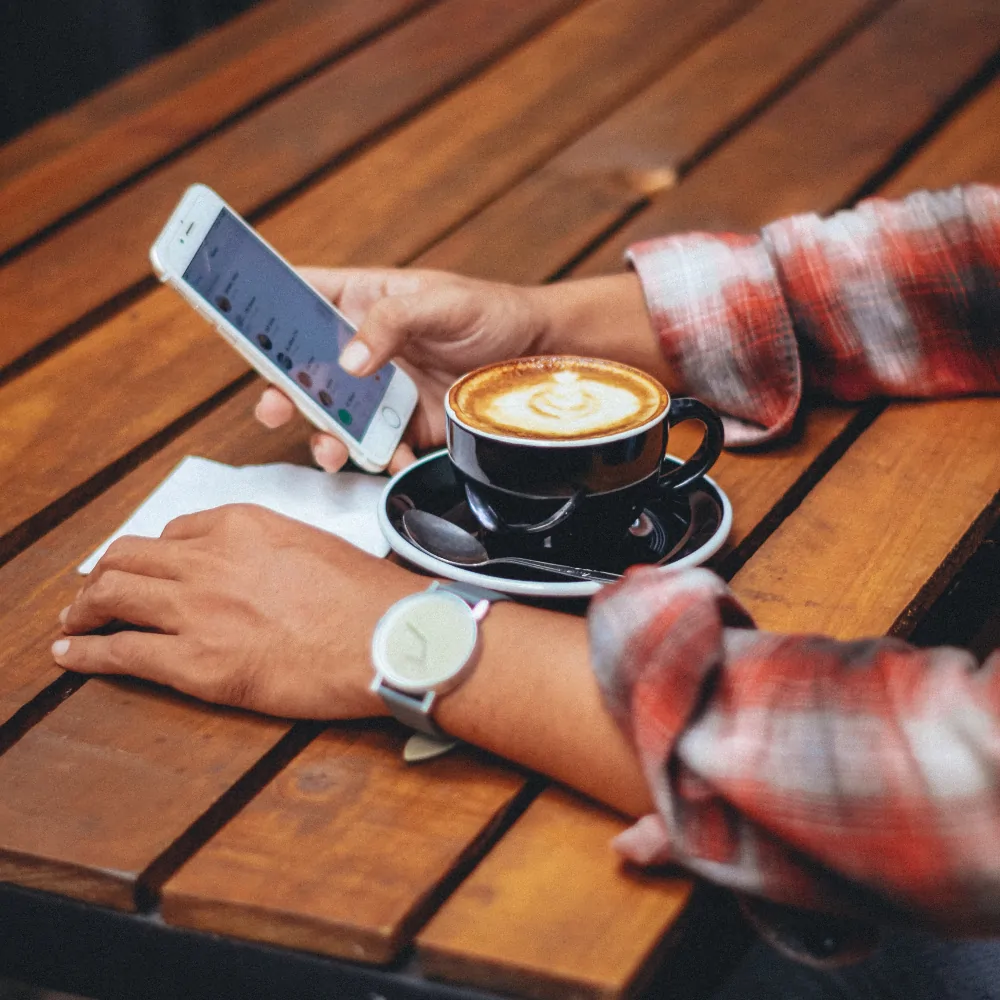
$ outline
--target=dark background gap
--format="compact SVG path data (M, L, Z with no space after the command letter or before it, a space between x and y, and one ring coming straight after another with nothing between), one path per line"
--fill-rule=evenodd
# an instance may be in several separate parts
M0 5L0 142L6 141L48 115L63 110L90 93L158 55L175 48L200 33L252 7L260 0L30 0L10 0Z

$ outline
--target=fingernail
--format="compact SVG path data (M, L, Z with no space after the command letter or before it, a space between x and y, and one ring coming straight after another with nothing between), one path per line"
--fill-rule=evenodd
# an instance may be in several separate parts
M58 617L61 624L65 624L67 620L70 611L71 605L68 605L61 610Z
M254 409L254 415L257 420L268 428L272 427L270 423L263 411L265 408L262 401L258 401Z
M312 452L314 459L319 466L327 471L331 471L329 467L333 464L333 458L330 454L330 446L328 441L321 440L312 445Z
M69 650L70 640L65 638L57 640L52 644L51 651L54 658L59 662Z
M338 360L339 366L350 374L359 374L371 357L371 352L369 348L363 341L356 339L349 343L341 354Z

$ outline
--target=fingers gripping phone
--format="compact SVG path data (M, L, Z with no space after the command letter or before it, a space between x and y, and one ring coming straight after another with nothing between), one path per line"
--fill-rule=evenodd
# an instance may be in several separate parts
M263 377L283 391L314 426L343 440L353 461L366 471L379 472L388 465L415 407L418 391L407 374L391 363L362 379L348 374L336 363L341 351L356 330L335 307L309 285L292 267L210 188L196 184L187 190L150 250L151 264L161 280L175 288Z

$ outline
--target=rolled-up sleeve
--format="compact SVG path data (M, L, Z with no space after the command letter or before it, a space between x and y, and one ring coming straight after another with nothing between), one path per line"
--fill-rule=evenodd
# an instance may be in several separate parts
M627 254L642 283L652 322L665 356L685 388L723 413L729 446L756 445L788 434L806 394L813 392L852 402L877 396L922 398L1000 391L1000 190L972 185L938 193L920 192L902 200L872 199L828 219L806 214L776 222L755 235L692 233L651 240L632 246Z
M629 859L640 864L677 863L720 885L777 903L871 920L917 920L955 931L1000 932L1000 652L980 666L970 654L953 648L917 649L892 638L846 643L818 636L783 636L759 631L722 581L704 569L672 573L643 567L594 598L589 616L592 659L608 707L634 745L657 809L618 838L616 847Z

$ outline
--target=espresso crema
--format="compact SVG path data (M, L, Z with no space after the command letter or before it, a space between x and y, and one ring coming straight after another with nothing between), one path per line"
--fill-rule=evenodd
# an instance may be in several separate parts
M471 430L490 434L536 440L569 441L609 436L640 427L661 415L670 403L666 392L657 380L629 366L603 360L561 356L519 359L490 366L465 375L449 391L448 402L456 418Z

